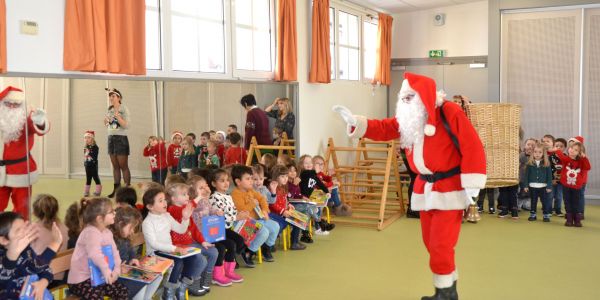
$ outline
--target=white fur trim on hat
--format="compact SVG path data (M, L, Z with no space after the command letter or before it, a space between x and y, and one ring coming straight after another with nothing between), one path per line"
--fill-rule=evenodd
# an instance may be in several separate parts
M434 135L436 131L436 127L435 126L430 124L426 124L424 130L425 135L429 136L433 136Z
M347 133L350 138L356 138L354 139L362 138L366 132L368 125L368 123L366 117L362 116L354 115L355 118L357 122L355 126L348 125L347 128Z
M447 94L442 90L440 90L436 92L436 107L440 107L442 104Z

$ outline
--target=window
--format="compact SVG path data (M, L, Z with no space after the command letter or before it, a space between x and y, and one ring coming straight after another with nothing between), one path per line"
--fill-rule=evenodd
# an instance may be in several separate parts
M159 0L146 0L146 16L145 14L146 23L146 69L159 70L162 68L161 61L161 30L160 17Z
M235 0L235 18L234 22L235 34L235 47L236 69L241 70L273 72L273 62L274 42L271 34L271 30L273 7L270 0Z
M335 30L334 32L335 24L335 12L334 8L330 7L329 10L329 27L330 33L329 31L330 39L330 50L331 72L331 79L335 79L336 77L336 71L335 46Z
M223 0L204 0L200 1L192 0L171 0L171 25L172 51L172 70L217 73L225 73L225 44L224 21L224 13Z
M377 40L378 26L375 20L369 20L363 22L363 77L366 79L373 79L375 71L377 44Z
M346 80L359 80L359 53L360 55L359 46L359 16L341 11L338 12L338 39L339 49L338 51L339 79Z

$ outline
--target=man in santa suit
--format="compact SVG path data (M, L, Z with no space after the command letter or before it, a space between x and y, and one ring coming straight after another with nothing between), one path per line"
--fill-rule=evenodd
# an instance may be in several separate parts
M455 265L454 254L459 235L463 212L486 182L486 160L483 146L475 130L459 105L449 101L444 101L442 93L437 93L434 80L424 76L406 73L399 95L395 117L381 120L376 120L354 115L345 107L335 105L334 110L339 113L348 125L347 130L350 137L357 138L364 137L374 140L385 141L400 138L401 147L405 149L410 167L418 173L414 186L411 205L412 210L420 211L420 217L423 241L430 257L429 264L433 274L434 296L421 298L425 300L459 299L455 284L458 277ZM442 121L443 116L447 122Z
M0 92L0 140L2 144L0 148L0 211L7 209L9 197L13 201L13 210L28 220L29 214L28 206L31 185L37 181L38 174L36 163L28 153L32 149L34 142L34 135L43 135L49 131L49 125L44 110L38 109L28 112L24 102L24 94L20 89L9 87Z

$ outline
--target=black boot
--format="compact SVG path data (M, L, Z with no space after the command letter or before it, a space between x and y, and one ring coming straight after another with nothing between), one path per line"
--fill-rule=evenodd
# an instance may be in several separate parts
M274 258L271 253L270 247L265 244L264 243L261 247L262 255L264 261L269 262L274 262Z
M320 226L323 231L330 231L334 229L335 228L335 224L329 223L325 220L323 218L319 223Z
M203 296L209 292L209 291L204 288L203 285L203 278L198 278L193 281L188 287L188 291L191 297L192 296Z
M302 235L300 239L301 241L305 243L309 243L309 244L314 242L309 233L307 230L303 230L305 231L302 231Z
M110 198L113 198L117 190L120 186L120 183L116 184L114 184L113 192L106 197Z
M254 252L248 249L246 249L246 251L241 254L240 255L246 266L246 267L250 268L254 268L255 266L255 265L253 261L253 257L255 254Z
M457 281L454 281L453 285L451 287L445 288L435 288L435 294L432 296L426 296L421 298L421 300L458 300L457 285Z

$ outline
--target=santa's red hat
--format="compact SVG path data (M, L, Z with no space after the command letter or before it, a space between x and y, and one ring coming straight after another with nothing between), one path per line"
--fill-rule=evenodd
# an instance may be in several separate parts
M89 130L84 133L84 138L89 137L95 138L95 132L91 130Z
M3 90L0 94L0 101L2 101L5 99L21 101L24 100L24 94L22 90L18 88L11 86L9 86Z
M418 93L427 111L428 116L427 123L424 130L425 135L432 136L436 133L436 108L443 100L443 96L437 93L435 81L431 78L413 73L406 72L404 76L408 83L409 87L417 93Z
M576 136L571 138L567 141L569 142L573 141L574 142L578 142L582 144L584 143L584 138L581 136Z
M183 139L183 134L179 131L174 131L171 136L171 140L172 140L177 136L178 136Z

